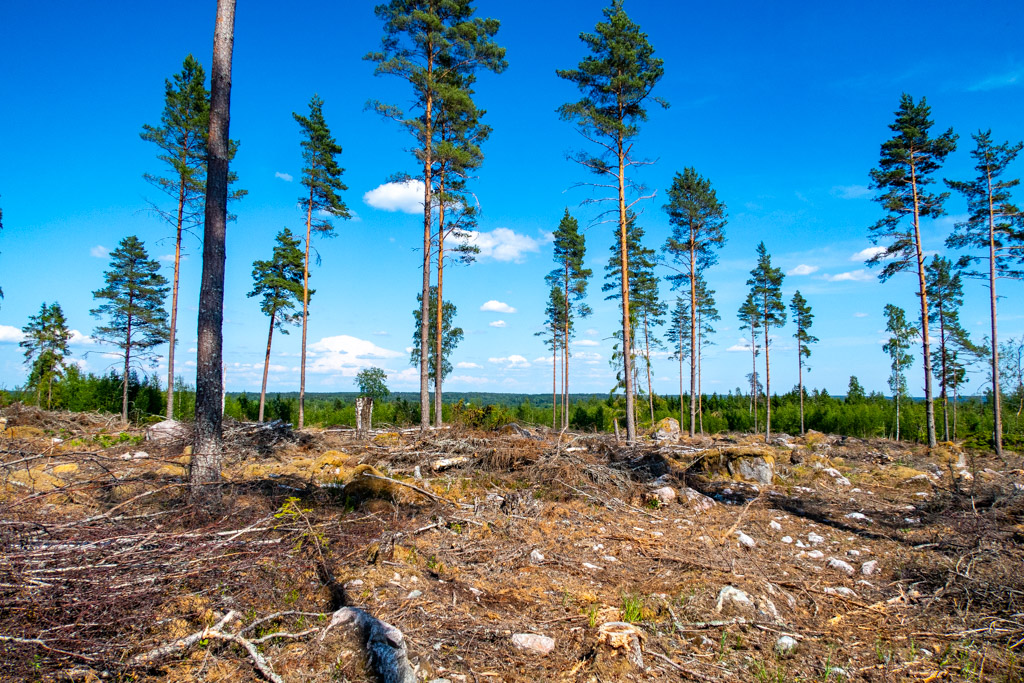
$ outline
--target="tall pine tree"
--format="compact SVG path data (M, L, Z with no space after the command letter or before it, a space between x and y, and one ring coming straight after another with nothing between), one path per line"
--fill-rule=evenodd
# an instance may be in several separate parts
M336 158L343 151L331 134L323 114L323 100L315 94L309 102L310 113L308 117L293 113L293 117L301 128L303 160L302 182L305 192L298 200L304 210L306 226L303 272L302 327L298 428L304 427L304 409L309 292L308 283L310 264L311 238L313 234L323 237L335 237L333 218L349 219L350 215L339 193L347 189L340 179L343 169L338 166Z
M282 334L288 334L287 325L301 324L302 316L294 311L302 302L311 298L315 290L304 289L307 285L304 256L300 249L301 241L295 237L289 229L285 227L277 236L271 260L258 260L254 262L252 274L254 286L247 296L251 297L262 296L259 309L270 318L259 405L258 421L263 423L266 391L270 361L273 332L276 327Z
M681 429L687 423L684 418L683 387L683 363L689 356L688 348L691 348L692 338L690 331L690 327L693 322L686 299L681 295L677 295L674 305L669 315L669 327L666 332L666 339L671 345L672 350L669 360L677 360L679 365L679 390L680 410L679 423ZM691 381L691 402L696 383ZM690 412L691 422L694 414Z
M894 397L895 407L895 438L898 442L900 436L900 410L902 399L907 391L905 369L913 362L913 356L909 353L914 337L918 336L919 331L907 321L905 310L892 304L887 304L884 309L884 313L886 320L886 331L891 335L882 349L889 354L891 361L891 375L888 383Z
M44 384L47 391L47 410L52 407L53 382L62 376L65 365L65 360L69 354L68 346L72 335L59 303L55 303L48 305L44 302L41 306L39 314L29 317L29 323L22 329L23 339L19 344L24 350L25 362L30 368L28 386L36 389L37 405L41 400L41 394Z
M895 135L882 144L879 166L871 170L872 188L882 193L875 197L888 214L869 228L872 242L885 247L867 261L869 265L883 265L879 277L883 281L900 272L916 272L918 278L925 387L928 445L935 448L936 442L929 328L928 300L925 277L925 251L922 241L922 219L939 217L944 213L943 204L949 193L934 194L927 191L927 186L935 181L930 177L940 166L945 157L955 150L957 137L951 128L934 139L928 135L933 124L925 97L916 103L910 95L903 93L895 121L889 127Z
M580 100L562 105L558 110L560 118L574 125L583 137L598 147L598 153L579 152L573 159L612 185L616 191L614 211L617 215L620 278L622 355L626 402L627 440L632 443L636 438L632 357L629 259L627 249L628 209L645 197L643 190L626 171L645 162L632 155L640 124L647 120L646 106L652 98L652 90L664 75L663 60L654 57L654 50L647 37L626 13L623 0L613 0L611 6L603 11L606 21L597 23L594 34L581 33L580 38L590 53L573 69L557 71L558 76L576 85L582 96Z
M990 361L994 417L993 443L997 456L1002 457L1002 410L999 354L996 281L998 277L1023 278L1020 255L1024 250L1024 230L1020 229L1022 212L1011 200L1010 190L1019 185L1019 179L1003 179L1003 175L1024 146L1022 142L995 144L992 140L990 130L973 135L976 145L971 154L976 162L977 178L971 181L946 181L948 186L964 195L967 200L969 215L967 221L958 223L952 235L947 238L947 247L982 250L986 256L965 256L961 265L966 266L970 263L984 262L988 268L978 271L968 271L968 275L987 279L989 291L991 357Z
M690 331L690 357L696 357L698 327L696 320L698 308L697 280L706 269L718 262L716 250L725 245L724 227L726 223L725 205L719 201L710 181L700 176L693 167L687 167L682 174L677 173L668 192L669 203L663 207L668 214L673 229L662 249L679 265L681 272L668 278L672 284L673 289L685 286L689 289ZM690 393L697 396L697 363L691 363ZM696 403L691 401L691 411L689 433L691 437L695 434Z
M438 118L445 118L444 100L450 104L459 101L458 89L471 86L473 77L480 69L500 73L506 68L505 50L493 40L501 24L497 20L477 18L471 0L391 0L375 7L375 15L385 23L380 50L366 54L365 59L376 63L375 75L395 75L409 84L413 91L411 110L417 113L410 115L401 108L372 100L368 106L387 118L394 120L414 136L413 153L422 170L424 198L421 310L419 319L429 319L431 257L433 240L432 212L437 204L434 199ZM419 341L421 430L425 431L430 426L428 326L420 326L421 337Z
M758 426L759 415L758 410L759 384L757 369L757 357L760 353L757 341L757 337L761 324L759 309L753 292L751 290L738 311L737 316L741 324L739 330L750 332L750 344L752 355L752 371L749 376L750 384L750 405L749 409L754 421L754 428L755 432L759 431Z
M949 404L949 394L957 382L956 357L955 346L958 340L965 341L970 345L968 335L959 322L959 310L963 303L963 290L960 274L954 270L953 264L949 259L939 256L935 256L926 266L926 287L930 304L929 313L929 324L938 331L938 346L933 352L932 363L937 369L943 412L943 441L950 441Z
M758 263L751 271L751 278L747 280L758 317L764 341L765 361L765 390L766 408L765 439L766 443L770 440L771 416L770 363L771 328L784 326L786 319L786 309L782 299L781 286L784 276L781 269L772 267L770 257L762 240L757 247Z
M811 356L810 345L819 341L817 337L810 334L808 330L813 324L814 315L808 303L798 289L790 301L790 311L797 328L793 336L797 340L798 372L798 388L800 396L800 425L801 435L805 434L804 407L804 394L803 373L805 368L810 371L810 367L805 367L805 360Z
M163 307L168 290L167 281L159 272L159 263L149 257L142 242L135 236L127 236L111 254L110 269L104 273L106 286L93 292L94 298L105 302L89 312L95 317L107 319L105 323L97 326L92 335L98 342L116 347L123 359L122 394L122 422L128 424L128 384L133 363L152 357L151 348L169 340L169 332L166 311Z
M565 337L572 332L573 319L565 316L571 304L566 298L562 287L554 283L550 288L548 299L545 310L546 317L544 327L534 335L542 337L545 345L552 350L552 429L559 429L558 421L561 417L563 429L567 424L565 416L561 408L563 402L559 399L558 388L558 360L564 354L559 351L566 347ZM563 372L563 381L566 376Z

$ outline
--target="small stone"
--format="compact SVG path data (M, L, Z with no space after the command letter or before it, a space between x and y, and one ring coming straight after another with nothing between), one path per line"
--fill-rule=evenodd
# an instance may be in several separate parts
M531 562L538 563L545 561L545 556L537 549L533 549L530 554L530 558Z
M844 573L851 577L854 573L854 569L852 565L842 560L835 558L829 558L827 565L831 568Z
M663 486L650 491L650 496L652 500L657 500L660 505L667 505L675 502L677 495L675 490L669 486Z
M549 637L537 634L527 633L519 633L512 636L512 642L514 646L522 650L534 652L538 654L545 655L553 651L555 644L555 640Z
M364 582L360 579L354 579L344 583L344 587L347 589L353 589L358 588L364 585Z
M775 648L776 653L781 657L788 657L794 655L798 647L798 642L793 637L786 635L782 636L776 641Z
M610 563L614 563L618 561L616 557L610 555L606 555L601 557L601 559L606 562Z
M413 600L422 596L423 595L422 591L418 590L412 590L406 597L407 600Z
M602 567L589 563L585 562L581 564L584 568L592 570L600 570L603 568Z
M807 535L808 542L814 545L820 544L826 540L825 538L821 536L814 532L812 532Z
M849 549L851 550L847 550L847 555L853 557L857 557L861 555L860 551L853 549Z
M797 539L796 543L796 547L800 548L804 548L809 547L801 541Z
M753 612L755 609L755 604L749 595L745 592L733 586L725 586L721 590L718 596L716 607L716 612L720 613L731 608L741 612Z
M816 550L811 550L800 554L801 556L805 556L811 559L821 559L825 556L823 552L815 549Z
M714 500L689 487L684 487L680 492L682 498L685 498L685 503L691 507L695 512L703 512L710 509L716 505Z
M794 541L793 540L789 535L785 536L780 539L782 543L786 544L790 544Z
M872 520L862 513L858 512L852 512L845 515L845 518L853 520L863 521L867 523L872 523Z
M745 547L750 548L754 548L756 545L755 541L748 535L741 531L736 531L735 534L739 543Z
M871 576L877 574L879 570L879 564L877 560L872 560L867 562L866 562L861 565L861 571L862 575L867 576Z
M782 530L782 526L777 522L773 520L769 524L769 528L775 531L780 531Z
M844 586L838 586L836 587L827 587L823 589L826 594L833 594L855 599L857 596L854 590Z

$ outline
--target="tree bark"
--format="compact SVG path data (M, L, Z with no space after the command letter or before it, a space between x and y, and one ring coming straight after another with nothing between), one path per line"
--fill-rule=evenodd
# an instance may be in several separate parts
M986 168L989 214L989 277L992 359L992 385L994 424L993 439L995 454L1002 459L1002 416L999 374L999 358L997 328L996 262L995 231L991 179L991 171Z
M122 405L121 420L123 425L128 425L128 390L130 366L130 358L132 326L132 306L133 302L130 294L129 297L129 313L127 317L127 327L125 345L125 358L123 380L122 385Z
M647 313L646 308L644 311L644 336L646 363L646 369L648 389L649 410L652 426L654 422L654 413L653 398L650 354L649 337Z
M552 346L553 350L552 361L552 430L557 429L556 422L556 418L558 410L557 391L557 363L556 361L558 352L557 335L557 320L552 321Z
M218 0L211 77L211 98L202 279L199 304L197 358L195 448L190 467L190 480L193 501L210 506L220 502L220 492L216 487L203 485L219 481L221 465L222 421L222 338L224 283L231 73L235 12L235 0Z
M172 301L169 334L168 372L166 419L173 419L174 374L177 318L180 269L181 244L183 220L183 214L185 199L185 184L182 180L179 185L179 191L173 281L172 288Z
M690 413L689 436L694 438L696 427L696 402L693 398L697 396L697 364L696 346L697 342L696 317L696 277L695 270L696 266L693 229L691 225L690 242L690 313L691 322L690 356L691 360L690 393L691 398L690 405Z
M258 418L258 422L262 423L264 420L265 398L268 376L269 365L271 354L271 347L276 311L273 311L270 317L270 323L262 381Z
M443 358L442 353L443 309L443 274L445 209L443 200L444 194L444 181L442 176L440 187L439 217L437 271L437 293L435 343L435 414L434 423L436 428L440 428L443 423L442 402Z
M915 164L911 152L911 179L913 198L913 222L919 286L919 292L921 311L921 323L925 385L927 436L929 448L935 448L937 444L932 385L932 369L930 353L930 339L928 321L928 304L924 263L924 257L920 229L919 200L918 196Z
M297 428L301 430L304 426L304 409L307 344L308 312L308 286L310 251L311 227L311 221L313 205L313 190L311 187L307 208L306 232L303 283L303 304L300 372L299 409Z
M569 331L571 308L569 301L569 268L568 261L565 261L564 283L565 311L563 337L562 399L562 412L563 416L562 420L563 428L569 424L568 398L569 362Z
M432 118L432 90L433 54L432 45L428 44L427 77L425 86L424 141L424 226L423 246L420 346L420 397L421 413L420 430L423 435L430 429L429 364L429 298L431 262L430 256L432 237L432 137L433 133Z
M939 310L940 332L941 395L943 407L944 441L949 441L948 389L949 376L948 373L947 342L948 344L944 319L944 312L940 304Z
M802 370L803 366L802 359L802 348L800 338L798 337L798 379L799 397L800 401L799 405L800 409L800 424L801 436L805 436L804 405L804 392L802 378ZM798 329L798 335L799 335L802 330Z
M623 371L626 408L626 441L631 444L636 441L636 419L634 411L635 399L634 395L633 366L631 357L632 347L630 317L629 278L627 242L627 223L625 193L625 154L623 137L621 131L617 138L619 223L622 316L623 346Z
M679 376L679 390L680 412L680 428L681 430L684 421L683 402L683 352L682 335L680 334L678 346Z
M702 332L697 339L697 413L699 424L699 429L702 436L704 435L703 418L703 404L702 375ZM701 330L702 321L698 316L698 330Z
M765 311L764 330L766 364L766 410L765 443L768 443L770 436L771 403L770 382L770 359L769 344L770 346L769 334L770 328L767 313L768 309L767 292L765 295L764 309Z

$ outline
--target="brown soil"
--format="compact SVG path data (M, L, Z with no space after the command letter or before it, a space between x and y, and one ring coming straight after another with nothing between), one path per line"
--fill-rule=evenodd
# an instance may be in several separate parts
M233 609L229 628L252 639L276 632L291 633L258 643L258 651L284 681L368 681L358 643L321 634L334 609L354 605L399 628L423 680L481 681L1020 681L1024 674L1016 653L1024 647L1024 474L1016 456L1005 462L948 444L934 451L881 440L862 441L815 434L766 446L755 437L739 435L623 446L606 436L473 432L384 432L362 441L349 431L270 432L229 424L223 507L212 515L189 507L184 477L189 457L182 442L143 443L141 430L120 431L108 418L8 408L0 453L0 680L260 680L251 658L237 645L207 638L153 665L132 664L131 658L213 625ZM601 624L631 620L642 634L643 669L599 641ZM774 484L758 485L730 478L722 460L748 457L775 462ZM697 490L719 502L704 511L699 497L658 505L649 494L658 484ZM512 634L536 633L556 640L546 656L513 647ZM746 592L755 605L715 611L719 592L728 585ZM795 653L778 654L775 643L786 634L799 641ZM280 611L286 613L244 632L244 627ZM831 558L849 564L854 575L829 565ZM410 487L362 475L366 472L399 480ZM430 464L446 458L450 468L435 472ZM878 571L866 576L861 567L874 560Z

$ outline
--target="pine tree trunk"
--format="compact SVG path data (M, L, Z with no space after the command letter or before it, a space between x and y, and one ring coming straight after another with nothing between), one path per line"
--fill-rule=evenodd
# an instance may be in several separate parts
M944 441L949 441L948 392L948 385L949 379L948 370L947 347L948 343L944 321L944 312L940 303L939 307L940 335L941 389L941 399L943 408Z
M928 446L933 449L937 446L932 383L932 370L930 352L930 338L928 326L928 304L923 250L920 230L919 205L915 165L911 154L911 180L913 195L913 222L919 286L919 292L921 311L921 326L925 383L926 418Z
M569 331L571 311L571 307L569 301L569 271L568 262L566 260L564 270L564 289L565 305L563 339L562 400L563 428L568 426L569 422L568 392L569 364Z
M307 207L306 233L303 278L303 304L300 372L299 409L297 425L298 430L304 428L304 407L307 345L308 317L308 304L309 300L308 285L310 258L311 222L314 199L311 187Z
M556 361L558 353L557 332L557 320L552 320L552 347L553 351L552 360L552 430L557 429L556 418L558 410L557 391L557 363Z
M442 400L443 360L442 336L443 326L443 272L445 219L444 194L444 181L442 176L439 195L439 217L437 269L437 298L435 316L435 358L434 399L435 411L434 424L437 429L441 428L443 423Z
M758 405L758 383L756 371L756 330L752 322L751 328L752 365L751 384L751 399L752 411L754 419L754 434L759 432L758 424L759 420Z
M800 424L801 436L805 436L804 405L804 392L802 378L802 350L801 343L798 336L798 376L800 400L799 406L800 408ZM799 335L801 330L797 330Z
M121 420L124 425L128 425L128 390L130 366L130 353L132 346L132 326L134 309L133 306L133 297L129 293L128 308L128 313L126 323L125 356L122 395L122 407Z
M649 339L647 311L645 306L643 314L644 324L645 361L648 389L648 397L650 418L653 427L654 419L653 392L652 387L651 365Z
M190 467L191 496L194 502L209 506L220 502L220 492L216 487L203 485L220 481L222 428L222 339L227 198L231 66L234 34L235 0L218 0L211 77L211 99L203 256L203 269L198 320L197 367L195 424L196 440Z
M996 264L994 213L991 182L991 172L986 170L988 193L989 217L989 272L991 336L992 354L992 386L994 421L993 438L995 453L1001 459L1003 455L1002 442L1002 412L999 373L999 359L997 325Z
M683 401L683 351L682 336L680 332L678 343L679 378L679 392L680 414L680 431L684 422Z
M696 313L697 308L696 295L696 266L693 233L693 229L691 226L690 251L690 333L690 357L691 361L690 386L690 415L689 436L694 438L696 427L696 418L697 374L697 359L696 346L697 342Z
M769 337L770 329L767 313L768 309L767 294L765 296L765 312L766 312L764 324L765 353L766 359L766 412L765 435L765 443L769 443L770 435L771 405L770 378L770 341Z
M697 394L696 398L699 427L701 435L704 436L703 416L703 401L702 378L702 336L699 332L697 339ZM702 321L698 317L698 330L702 329L701 328Z
M432 170L433 102L431 81L433 77L433 46L428 43L427 82L425 90L424 137L424 223L422 277L422 287L420 343L420 404L421 408L420 429L422 435L430 429L429 367L429 298L431 261L430 257L432 237Z
M185 182L180 182L179 191L174 264L172 291L172 303L170 315L168 365L168 374L166 418L173 419L175 350L180 270L181 242L182 237L183 213L185 198Z
M264 367L262 379L258 418L258 422L262 423L264 419L265 400L271 350L273 332L276 314L276 310L271 313Z
M626 406L626 441L631 444L636 441L636 425L633 368L631 356L632 346L630 318L629 283L629 270L627 244L627 224L625 190L625 152L622 133L620 131L617 138L619 227L622 316L624 386Z

